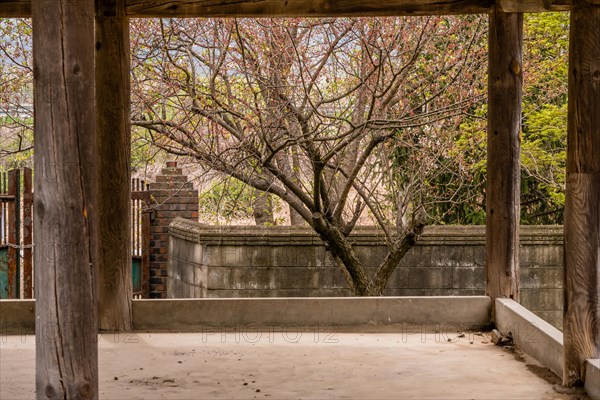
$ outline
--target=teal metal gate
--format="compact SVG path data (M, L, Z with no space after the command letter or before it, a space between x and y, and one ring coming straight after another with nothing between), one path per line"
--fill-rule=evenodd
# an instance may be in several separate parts
M28 167L21 170L16 169L0 173L0 298L32 298L32 269L33 265L32 248L32 171Z
M33 298L33 247L32 240L33 214L32 171L28 167L21 170L13 170L6 172L0 172L0 299ZM139 298L148 297L149 289L149 271L150 205L150 195L148 191L148 185L140 179L132 179L131 212L132 283L134 297Z
M148 189L148 185L145 181L138 179L132 179L131 192L131 227L132 273L132 282L134 298L147 298L149 295L149 267L150 227L151 210L150 205L151 198Z
M0 246L0 299L4 299L8 298L8 275L9 277L8 268L8 246Z

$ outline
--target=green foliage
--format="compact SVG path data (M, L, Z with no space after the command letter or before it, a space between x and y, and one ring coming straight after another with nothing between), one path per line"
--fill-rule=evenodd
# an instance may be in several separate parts
M542 13L540 14L526 14L524 25L524 80L523 107L525 115L548 104L559 106L567 102L568 56L569 13Z
M568 39L569 13L526 14L524 29L524 85L523 100L521 202L521 224L562 224L565 193L566 138L567 124ZM449 173L442 173L429 183L435 195L441 198L458 198L464 201L439 202L431 205L429 212L431 222L446 224L485 224L486 140L486 106L482 105L462 116L459 127L455 131L455 142L445 160L437 160ZM480 89L485 90L485 71L482 67L474 80L480 82ZM457 171L464 171L465 177L458 187L451 181ZM405 149L399 149L398 155L406 158Z
M253 213L254 191L251 187L245 184L241 181L231 177L227 177L214 183L207 189L199 193L200 210L200 214L209 222L218 224L221 221L228 223L233 220L248 219L253 218Z
M567 122L566 118L567 108L566 104L559 106L550 104L537 111L531 113L528 117L522 145L522 166L523 170L521 190L522 194L522 219L524 223L548 224L561 223L565 199L566 137Z
M567 123L568 42L569 20L569 13L526 14L524 29L525 44L524 55L523 128L522 136L521 219L523 224L562 224L565 197L565 178Z
M147 131L135 126L131 126L131 137L132 141L131 146L131 166L132 172L142 171L149 165L154 164L163 165L168 159L163 151L156 147L151 145L151 140Z
M483 104L461 119L461 123L455 134L455 142L450 154L450 159L446 171L451 171L462 174L462 180L451 186L445 185L441 186L445 192L440 197L461 199L456 201L440 203L436 215L439 224L485 224L485 196L487 143L486 138L486 125L487 105ZM443 184L450 172L440 175Z

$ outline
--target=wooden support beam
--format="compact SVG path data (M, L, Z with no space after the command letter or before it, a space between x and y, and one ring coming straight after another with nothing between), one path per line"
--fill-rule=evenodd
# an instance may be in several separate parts
M434 0L350 0L346 1L324 0L200 0L125 0L126 14L131 17L276 17L357 16L405 16L459 14L480 14L489 13L496 3L503 12L529 12L568 11L572 0L494 0ZM29 17L31 13L31 0L0 0L0 17ZM588 0L597 5L600 0Z
M568 11L572 0L496 0L496 3L502 11L509 13L511 12L532 13L551 11Z
M234 0L127 0L127 15L141 17L217 17L239 16L250 17L289 17L346 16L372 16L466 14L487 13L493 4L492 0L349 0L344 1L328 0Z
M565 266L564 289L564 354L563 385L568 386L581 385L585 379L585 359L600 357L600 5L593 5L585 0L574 0L571 13L569 65L569 92L567 170L565 216Z
M130 236L131 225L130 152L131 147L130 124L130 74L129 29L128 19L124 14L124 0L99 0L96 19L96 122L98 138L99 182L99 194L98 201L100 246L99 251L99 326L100 330L118 331L128 331L132 329L131 303L132 299L132 283L131 272L132 266Z
M0 18L26 18L31 17L32 13L32 0L0 0Z
M96 156L94 66L94 0L54 0L56 1L33 1L33 43L35 128L34 161L35 168L34 187L34 204L36 315L36 395L38 399L98 399L97 331L97 295L95 285L96 249Z
M519 258L520 186L520 145L521 111L523 20L522 14L513 13L509 14L497 9L489 16L488 104L487 184L486 189L487 214L486 229L486 255L487 293L493 299L500 297L511 298L519 302Z

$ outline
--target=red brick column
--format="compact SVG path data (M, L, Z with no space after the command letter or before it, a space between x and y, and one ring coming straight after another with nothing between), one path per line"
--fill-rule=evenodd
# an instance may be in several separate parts
M188 181L188 177L183 175L182 169L177 167L177 162L167 162L167 166L155 178L155 182L150 183L149 187L154 213L150 228L150 298L166 298L166 291L168 248L168 225L177 217L194 220L198 220L198 191L193 189L192 183Z

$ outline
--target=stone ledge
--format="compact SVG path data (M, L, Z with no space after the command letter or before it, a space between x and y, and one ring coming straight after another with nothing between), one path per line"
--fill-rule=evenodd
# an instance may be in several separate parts
M432 330L450 326L453 331L471 328L482 328L490 325L491 299L485 296L468 296L464 297L452 296L433 296L425 297L284 298L205 299L133 300L134 330L162 332L201 332L206 329L233 327L257 327L290 326L303 327L319 325L334 326L342 330L361 331L397 331L404 326L420 326Z
M495 300L495 323L497 328L502 334L506 335L511 332L515 343L519 348L556 374L557 376L562 377L563 365L563 335L559 330L540 318L524 307L513 300L504 298Z
M177 238L209 245L288 245L292 243L296 245L323 245L321 240L312 229L304 227L278 226L269 227L255 226L211 226L180 218L176 218L169 226L169 234ZM468 226L446 225L444 226L427 226L416 245L420 246L427 245L485 245L485 226ZM561 226L520 226L520 245L555 244L563 244L563 230ZM384 235L375 227L360 226L355 228L350 236L357 245L384 245Z
M495 323L499 331L504 334L511 332L515 343L518 347L560 377L563 375L563 333L522 306L511 299L495 299ZM600 359L588 359L586 366L586 376L585 389L589 397L594 400L600 400Z
M185 331L198 332L207 327L219 327L262 326L269 329L273 326L334 326L338 329L357 332L404 332L407 326L430 330L446 328L453 331L470 328L485 328L491 324L491 299L486 296L432 296L428 297L356 297L334 298L330 297L310 298L194 299L169 299L133 300L132 307L134 329L138 331L173 332ZM35 334L35 300L0 300L0 334ZM416 335L418 330L410 329Z
M585 388L588 395L591 399L596 400L600 400L600 359L588 359L586 367L586 377Z

